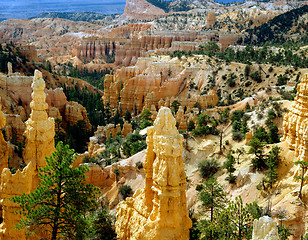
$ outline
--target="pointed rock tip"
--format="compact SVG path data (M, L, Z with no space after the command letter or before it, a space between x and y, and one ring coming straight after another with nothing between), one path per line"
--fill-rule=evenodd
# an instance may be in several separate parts
M178 134L178 132L176 126L176 121L172 114L171 110L167 107L161 107L154 122L154 126L156 134L157 135L173 135Z

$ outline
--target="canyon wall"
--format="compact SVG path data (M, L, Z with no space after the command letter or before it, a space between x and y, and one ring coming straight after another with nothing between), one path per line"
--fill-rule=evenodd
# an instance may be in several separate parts
M218 97L215 91L210 91L206 94L201 95L203 82L207 81L199 68L188 67L185 63L176 59L148 57L139 58L134 67L124 67L116 71L114 75L106 75L104 85L105 90L103 100L105 105L110 104L111 108L119 107L123 113L127 110L135 114L139 114L144 108L154 108L158 110L160 106L170 107L175 100L179 101L181 105L189 110L198 102L202 108L216 105L218 101ZM193 79L198 73L200 76L200 90L190 92L189 79Z
M295 151L295 155L297 158L302 150L306 149L303 138L304 134L307 130L308 124L308 101L307 97L308 93L308 73L306 73L302 76L300 84L299 83L297 87L297 94L294 103L287 114L285 114L283 124L284 134L282 140L288 143L288 148Z
M145 0L127 0L125 5L124 14L128 16L132 19L145 20L151 20L161 16L166 15L165 11L151 4Z
M2 172L3 169L8 167L8 162L9 148L8 144L5 140L3 136L2 131L0 133L0 174L1 176ZM3 129L3 128L6 124L6 119L4 114L1 110L2 106L0 104L0 128Z
M15 225L19 222L21 216L15 212L21 209L19 206L11 201L10 198L14 196L18 196L24 193L28 194L36 188L38 183L38 168L45 166L45 157L51 155L55 148L54 145L54 137L55 133L54 126L54 118L48 118L47 112L48 106L46 102L45 83L42 77L42 73L36 70L34 75L32 84L31 86L33 91L32 96L32 100L30 105L32 110L29 118L26 123L26 129L24 134L26 138L25 148L23 152L23 157L27 166L21 171L19 170L13 175L7 167L2 172L0 189L1 197L1 201L3 209L3 221L0 227L0 239L7 240L19 239L23 240L28 239L41 239L42 236L31 235L30 237L26 237L25 230L19 230L15 229Z
M183 136L179 134L175 126L176 122L172 114L170 109L163 107L159 111L153 127L148 128L147 147L144 163L145 175L145 188L137 190L132 198L128 198L123 202L118 205L117 212L116 231L120 240L133 239L153 239L161 240L166 239L173 240L189 240L189 229L192 225L191 221L188 215L185 190L186 190L186 176L184 169L182 154L183 148Z
M19 73L0 74L0 90L2 90L6 97L1 99L1 103L5 106L6 109L10 109L11 113L6 113L7 122L5 126L6 136L10 141L13 134L17 136L18 141L22 140L22 135L25 129L24 121L27 119L31 112L30 103L32 99L31 95L32 93L31 85L34 77L28 76L24 76ZM46 101L48 109L48 115L54 118L58 118L62 120L65 127L76 124L78 120L85 120L88 129L91 129L91 125L87 116L87 111L82 105L75 102L68 102L62 88L50 89L44 89L44 93L46 96Z

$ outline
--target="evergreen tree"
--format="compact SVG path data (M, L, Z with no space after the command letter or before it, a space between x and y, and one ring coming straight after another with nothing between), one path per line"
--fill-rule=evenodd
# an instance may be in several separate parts
M251 70L250 65L247 64L245 67L244 72L244 74L247 80L248 76L249 78L250 70Z
M140 125L140 129L143 129L149 126L152 126L153 124L153 122L150 116L152 115L151 111L147 108L145 108L143 112L142 112L140 117L141 121Z
M72 126L69 126L67 133L68 142L71 148L73 148L76 152L80 153L84 152L87 148L87 142L89 141L90 133L87 128L86 122L83 120L78 120L77 123Z
M265 172L266 173L265 182L268 183L268 187L272 188L273 184L277 181L278 177L278 171L277 173L278 164L280 159L279 155L280 151L280 148L276 146L274 147L273 147L269 153L266 163L266 164L268 168Z
M275 124L271 124L269 127L269 143L276 143L280 142L280 138L278 132L278 128Z
M195 126L194 121L190 120L188 124L187 130L190 131L194 130L195 128Z
M237 155L237 164L240 164L239 159L241 155L245 153L245 151L243 147L240 147L242 148L238 148L236 151Z
M204 212L210 212L210 221L212 222L214 219L214 212L217 210L222 209L225 205L227 201L226 198L226 194L223 189L223 186L218 183L216 178L211 178L205 182L203 190L200 192L199 197L202 203L202 205Z
M258 211L256 215L255 213L251 211L255 204L256 203L248 204L244 205L241 196L235 198L235 201L231 201L229 204L227 211L229 213L230 221L230 225L232 230L230 239L238 239L236 240L245 239L251 239L252 231L252 225L254 218L258 218L261 217L261 211Z
M259 127L255 132L253 138L257 138L258 139L262 142L268 143L269 142L269 138L268 134L265 129L264 127Z
M129 157L146 148L146 142L141 135L137 132L135 133L129 133L124 142L123 141L122 149L124 153L127 157Z
M128 108L125 113L124 118L126 121L130 122L132 118L131 114L128 110Z
M297 198L301 203L301 204L305 205L304 204L302 201L302 190L304 183L307 179L307 177L305 177L305 174L308 168L308 162L299 160L295 162L295 165L300 165L302 171L300 176L295 176L296 180L300 180L300 188L298 194L298 198Z
M176 114L178 110L180 105L181 105L179 101L178 100L174 100L171 105L171 109L174 116Z
M24 194L20 196L16 196L11 199L14 203L20 204L22 218L17 226L20 229L31 226L31 230L42 229L49 231L51 240L62 239L82 238L88 226L86 214L89 210L93 210L96 206L96 199L99 189L90 184L85 184L85 172L89 170L87 166L80 166L74 169L71 166L77 157L73 150L69 149L68 145L63 146L63 142L58 142L56 149L49 158L46 156L46 166L39 169L39 179L41 181L35 191L29 194Z
M248 153L251 154L251 153L255 154L255 156L252 160L252 163L255 169L260 170L264 170L262 169L266 168L265 157L263 152L264 146L264 142L262 142L257 138L252 138L248 145L251 146L251 147Z
M229 151L229 153L227 155L227 160L228 161L224 162L224 166L223 166L227 171L229 174L226 178L227 181L229 181L229 183L234 183L236 179L236 175L235 177L232 173L236 170L234 166L235 162L236 162L234 157L231 153L231 151Z
M92 222L90 230L91 232L91 239L117 240L115 231L113 227L114 221L113 216L109 214L108 208L103 202L102 204L99 208L94 214L93 219L92 217Z
M216 239L214 235L217 235L215 220L216 214L218 214L225 206L227 202L226 195L226 194L223 189L223 186L218 183L216 178L211 178L207 181L206 181L202 189L199 194L199 199L201 200L202 206L202 213L210 212L210 219L208 220L206 219L200 220L199 228L201 232L204 237L203 239Z

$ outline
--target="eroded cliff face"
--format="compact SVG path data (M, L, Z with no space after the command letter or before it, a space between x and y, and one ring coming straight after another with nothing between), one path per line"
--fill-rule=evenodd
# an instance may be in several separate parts
M155 108L152 110L156 110L163 106L169 107L176 100L189 111L193 108L197 101L203 109L209 106L215 106L218 101L218 97L215 91L210 91L206 94L200 94L209 80L204 71L203 65L199 64L192 66L192 59L183 61L179 61L177 58L163 57L152 57L139 58L134 67L124 67L116 71L115 75L106 75L104 85L105 90L103 100L105 105L109 103L111 108L121 107L122 112L128 111L139 114L145 108ZM209 66L204 66L210 72L212 71Z
M84 61L85 60L94 62L103 61L119 66L127 66L134 65L139 57L144 57L155 52L158 54L165 52L182 51L192 51L197 50L200 44L201 43L209 41L216 35L212 32L206 33L202 33L195 31L155 31L153 34L149 35L144 32L152 26L149 24L128 24L128 25L116 28L105 35L107 36L103 38L93 37L83 38L80 43L76 45L73 51L73 55ZM232 42L221 41L231 44ZM102 64L101 67L105 67Z
M163 107L159 111L153 127L148 128L147 147L144 163L145 175L145 188L137 190L132 198L128 198L123 202L118 205L117 212L116 231L120 240L131 239L153 239L162 240L189 239L189 229L192 223L188 215L185 190L186 190L186 176L184 169L182 154L183 148L183 136L179 134L175 126L176 122L172 114L170 109Z
M3 136L2 131L0 134L0 174L1 176L2 172L3 169L8 167L8 162L9 148L8 144L5 140ZM0 104L0 126L1 130L5 125L6 123L6 119L4 114L1 110L2 106Z
M0 226L0 240L14 240L18 239L22 240L26 240L25 229L21 230L15 229L16 225L19 221L21 216L15 212L20 210L19 205L12 202L10 199L11 198L17 195L21 195L24 193L28 194L31 192L33 185L32 178L35 173L35 165L31 162L23 169L22 173L19 169L15 174L12 174L8 168L4 168L2 172L1 179L1 184L0 188L2 209L2 213L3 221ZM38 238L33 237L34 240Z
M285 115L283 125L284 131L284 135L282 140L288 143L288 148L295 151L295 157L299 156L300 152L306 149L303 138L305 133L307 132L308 122L308 102L307 98L308 90L308 73L303 75L300 83L297 87L297 93L294 104L289 110L289 112Z
M11 197L21 195L24 193L28 194L36 188L38 183L38 168L45 166L45 157L49 157L54 150L54 137L55 133L54 126L54 118L48 118L47 112L48 104L46 103L45 84L40 71L36 70L34 75L32 84L31 86L33 91L31 105L31 113L30 117L26 122L26 129L24 134L26 138L26 144L23 154L23 158L27 166L21 171L19 170L13 175L7 167L2 170L0 191L1 195L1 201L3 209L3 221L0 227L0 239L12 240L15 239L41 239L44 233L40 233L40 236L33 235L29 238L26 237L25 230L18 230L14 228L20 219L20 215L14 212L20 210L19 206L10 200Z
M11 140L14 134L19 142L23 140L23 133L26 127L25 122L29 117L31 110L30 102L32 101L31 93L32 94L31 84L32 86L33 77L29 76L24 76L17 72L15 73L11 72L7 74L0 73L0 94L2 97L1 102L7 111L6 116L6 124L4 128L5 130L7 139ZM87 116L86 108L76 102L68 102L62 88L48 89L44 88L45 99L48 109L47 115L55 119L59 118L62 120L64 126L76 124L78 120L85 120L88 129L91 129L91 125Z
M162 16L166 14L165 11L151 4L145 0L128 0L125 5L124 14L129 16L129 17L133 19L146 20L150 20Z

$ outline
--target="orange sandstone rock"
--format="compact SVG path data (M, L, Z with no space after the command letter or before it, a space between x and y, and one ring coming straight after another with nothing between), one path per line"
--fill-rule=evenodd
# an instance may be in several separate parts
M133 131L132 125L128 122L126 120L123 125L122 131L122 135L125 137L130 133L134 132Z
M207 14L207 28L212 28L213 26L216 22L217 21L216 18L215 12L211 11L210 10Z
M2 171L0 191L1 195L1 203L3 210L3 221L0 226L0 239L5 240L26 240L25 230L19 230L15 229L16 224L20 221L20 215L14 212L20 210L20 206L9 200L9 199L17 195L21 195L24 193L28 194L31 192L33 183L32 178L35 171L35 167L34 163L30 162L27 166L22 172L19 169L15 174L11 174L10 169L6 168ZM38 239L34 237L30 239Z
M172 114L170 109L163 107L159 111L153 127L148 128L147 147L144 166L146 177L145 188L137 190L132 198L127 198L127 200L119 204L117 210L116 232L121 240L131 239L172 240L189 239L189 229L192 224L188 216L185 191L186 189L186 176L184 169L182 154L183 148L183 136L179 134L175 126L176 122Z
M87 112L85 108L80 104L76 102L70 101L65 106L65 120L69 125L73 125L77 123L80 119L81 120L85 121L87 128L87 129L91 129L91 125L87 116Z
M282 141L286 141L288 144L290 150L295 150L295 155L298 156L301 149L305 147L303 141L303 136L306 129L308 125L308 101L307 97L308 93L308 72L302 78L301 82L297 88L297 94L294 103L287 114L285 114L284 120L283 124L284 134Z
M9 149L8 144L5 140L3 136L2 132L0 132L0 176L1 174L3 169L8 167L8 159ZM2 106L0 104L0 126L1 130L5 125L6 123L6 119L4 114L1 110Z
M45 102L46 96L44 92L45 87L45 83L42 77L42 73L36 69L34 76L32 86L33 91L32 96L32 101L30 105L32 110L30 117L26 122L26 129L24 134L26 138L26 143L23 155L25 163L28 164L31 160L36 168L43 167L45 164L45 157L51 155L55 148L54 145L54 137L55 133L54 124L54 118L48 118L47 111L49 105Z
M21 116L20 115L10 114L6 114L6 124L4 130L5 128L5 133L8 140L11 140L13 135L15 135L18 142L20 142L23 140L23 136L25 129L26 129L25 124L22 120Z
M2 171L0 191L1 195L1 202L3 206L3 222L0 226L0 239L12 240L15 239L31 239L26 237L24 230L16 230L15 225L20 221L20 216L14 212L20 209L18 205L8 199L14 196L21 195L24 193L29 194L38 185L38 168L45 166L45 157L51 155L55 148L54 145L54 137L55 133L54 126L54 118L48 118L47 111L49 105L45 102L46 96L44 92L45 88L45 84L40 71L36 70L34 75L33 82L31 86L33 90L32 97L32 101L30 105L32 110L30 117L26 123L26 129L24 134L26 137L26 143L24 153L24 160L27 165L22 172L17 170L16 174L11 174L10 170L6 168ZM40 239L47 233L40 233L40 236L31 236L32 239Z

